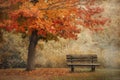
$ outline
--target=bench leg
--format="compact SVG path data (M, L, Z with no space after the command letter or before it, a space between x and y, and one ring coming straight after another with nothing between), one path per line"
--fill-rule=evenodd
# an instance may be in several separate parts
M74 72L74 66L71 66L71 72Z
M91 66L91 70L92 72L95 71L95 66Z

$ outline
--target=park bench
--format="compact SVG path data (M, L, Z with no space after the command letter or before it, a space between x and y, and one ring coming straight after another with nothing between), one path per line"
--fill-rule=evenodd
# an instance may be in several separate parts
M74 72L74 67L77 66L85 66L88 67L86 66L91 67L91 71L95 71L95 67L100 65L97 60L97 55L93 54L84 54L80 55L72 54L70 55L66 55L67 63L67 65L71 68L71 72Z

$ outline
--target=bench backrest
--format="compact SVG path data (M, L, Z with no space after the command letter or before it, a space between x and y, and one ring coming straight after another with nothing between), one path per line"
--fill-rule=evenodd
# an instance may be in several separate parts
M80 55L73 54L69 55L66 55L67 61L68 62L91 62L94 63L92 62L97 62L97 55L95 54L82 54Z

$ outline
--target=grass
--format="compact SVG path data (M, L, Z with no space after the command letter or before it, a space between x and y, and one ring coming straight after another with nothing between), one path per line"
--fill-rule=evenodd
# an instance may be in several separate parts
M69 72L69 68L39 68L34 71L28 72L24 71L24 69L0 69L0 80L120 80L120 69L98 69L94 72L89 72L89 70L87 69L82 69L84 68L80 69L78 69L80 68L76 69L74 73Z
M96 70L95 72L89 72L85 71L87 70L83 71L72 73L71 74L66 76L67 75L61 76L56 76L52 79L55 80L120 80L120 69L98 69L100 70Z

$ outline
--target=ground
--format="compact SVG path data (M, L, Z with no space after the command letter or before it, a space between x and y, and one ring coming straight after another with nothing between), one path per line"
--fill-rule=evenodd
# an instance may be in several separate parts
M26 73L25 69L0 69L0 80L120 80L120 69L98 69L94 72L90 72L89 69L76 69L74 73L71 73L69 68L39 68L33 71L27 72Z

